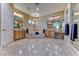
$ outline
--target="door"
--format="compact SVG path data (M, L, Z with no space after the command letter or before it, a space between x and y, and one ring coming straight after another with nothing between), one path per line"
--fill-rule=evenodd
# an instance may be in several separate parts
M11 43L12 41L13 43L13 17L12 8L10 4L8 3L1 3L1 45L2 47L7 45Z

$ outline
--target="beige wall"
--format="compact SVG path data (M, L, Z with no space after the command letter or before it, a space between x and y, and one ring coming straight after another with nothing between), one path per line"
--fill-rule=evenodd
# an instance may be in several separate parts
M41 17L38 18L37 21L36 29L39 30L47 29L47 22L49 19L49 17L51 17L55 15L59 15L63 16L64 15L64 11L61 11L48 15ZM33 20L35 18L31 16L27 14L26 14L23 12L19 10L14 8L14 12L15 11L23 15L24 15L24 19L22 19L23 23L23 28L26 29L27 29L27 28L31 30L32 29L34 28L34 25L28 23L28 20L31 19Z
M38 18L37 22L37 26L36 27L41 30L46 29L47 29L47 22L51 16L52 17L58 15L63 16L64 12L65 11L62 11L48 15Z
M29 24L28 21L29 19L33 19L34 17L31 16L15 8L14 7L14 11L24 16L23 17L21 20L22 22L23 20L23 29L28 29L26 28L32 29L33 27L33 25Z

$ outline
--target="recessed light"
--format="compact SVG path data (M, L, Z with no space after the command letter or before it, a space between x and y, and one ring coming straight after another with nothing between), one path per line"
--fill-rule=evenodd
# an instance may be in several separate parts
M36 8L37 11L39 11L39 8Z
M50 44L48 44L48 47L50 47Z
M33 49L35 47L33 43L32 46Z
M46 52L48 49L49 48L46 48Z
M56 56L58 53L56 50L55 52Z
M22 54L22 50L20 50L19 53Z

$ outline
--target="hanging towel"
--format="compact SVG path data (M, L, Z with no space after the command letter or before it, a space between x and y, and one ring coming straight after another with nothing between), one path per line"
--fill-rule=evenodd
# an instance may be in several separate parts
M26 33L28 34L28 29L26 29Z
M78 32L76 31L78 30L77 26L78 28L77 24L74 24L74 38L77 39L78 37Z
M43 33L45 33L45 29L43 29Z
M65 35L69 35L69 24L66 24L65 27Z
M71 27L71 32L70 39L74 41L73 36L73 24Z
M78 28L77 24L73 24L75 25L72 25L71 32L71 40L74 41L75 41L76 38L77 40L78 36Z

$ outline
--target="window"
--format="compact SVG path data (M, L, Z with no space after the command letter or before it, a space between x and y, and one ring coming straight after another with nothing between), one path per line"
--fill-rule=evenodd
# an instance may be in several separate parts
M31 24L32 22L31 18L29 21L28 19L28 23Z
M34 20L33 22L32 20L32 24L35 24Z
M61 23L59 22L54 22L53 27L56 29L60 29L61 25Z

